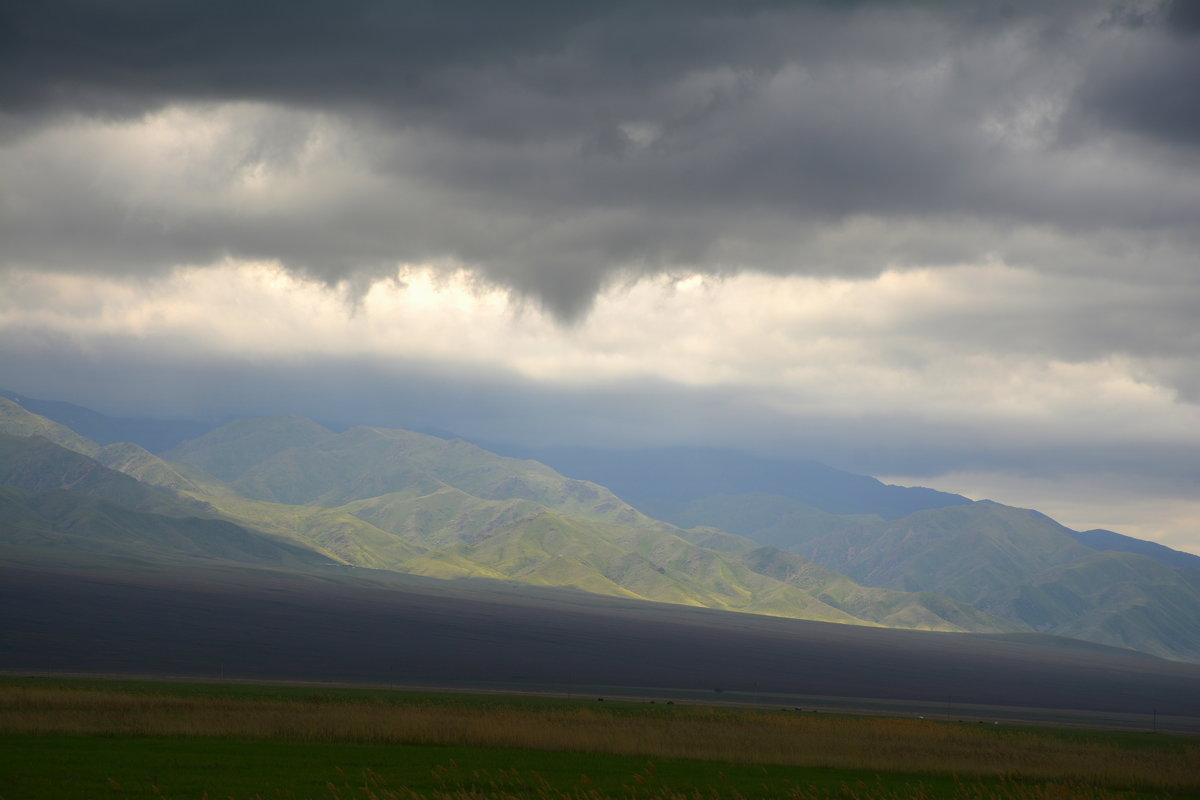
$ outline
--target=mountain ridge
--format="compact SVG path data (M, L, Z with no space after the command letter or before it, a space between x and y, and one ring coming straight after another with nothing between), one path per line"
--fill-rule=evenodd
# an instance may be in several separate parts
M972 502L963 496L921 487L903 487L883 483L873 477L846 472L811 460L788 460L759 457L727 449L695 447L675 447L621 451L576 446L566 447L526 448L515 445L480 443L496 452L535 459L567 475L600 483L650 515L670 522L677 509L689 502L717 493L734 494L750 491L791 497L832 514L874 513L887 518L898 518L918 510Z
M33 413L67 427L73 431L101 445L130 442L156 453L170 448L183 441L200 435L214 426L195 421L113 417L85 407L61 401L30 398L8 390L0 389L0 397L16 403Z
M1085 531L1070 531L1071 535L1079 542L1093 549L1103 551L1107 550L1133 553L1151 558L1169 566L1200 569L1200 556L1176 550L1157 543L1138 539L1105 529L1093 529Z
M249 530L287 539L341 564L446 577L481 576L544 585L567 585L633 598L876 626L869 603L849 611L742 563L741 558L696 545L679 529L642 515L596 484L565 478L541 464L498 456L463 441L447 441L409 432L362 428L335 434L298 417L278 417L232 423L178 449L191 462L173 465L133 445L100 449L116 455L114 462L168 487L129 492L145 485L79 454L40 440L24 439L25 447L45 451L76 471L84 468L118 486L106 495L144 506L148 498L167 503L171 513L222 516ZM302 502L327 503L368 495L339 507L279 504L275 486L294 481L295 464L303 464L312 482L299 481ZM946 616L929 613L889 619L889 625L965 630ZM1008 630L1003 622L976 617L973 626L984 630ZM214 465L231 483L204 475L198 467ZM256 486L259 498L239 496L231 487ZM448 498L456 505L438 519L433 511ZM56 478L32 489L62 488L62 479ZM478 492L482 498L444 484L442 478ZM343 474L331 466L352 462L354 469ZM372 497L372 492L386 488L405 490ZM417 516L423 521L419 531L408 525ZM314 458L321 453L334 455L330 462Z
M1046 631L1171 657L1200 659L1200 588L1191 578L1143 554L1100 552L1040 512L923 490L914 492L818 465L807 468L819 478L815 487L797 487L795 469L783 476L795 496L818 491L832 479L867 488L867 500L850 516L811 506L794 497L761 492L700 495L709 487L700 482L673 513L688 529L654 518L597 482L566 476L540 462L492 453L473 443L401 430L362 426L336 433L304 417L287 415L231 421L157 456L133 444L98 445L15 404L0 405L0 428L52 433L76 451L34 437L0 439L0 481L35 492L83 489L135 511L228 521L248 534L288 542L319 562L448 578L481 577L546 586L569 586L614 596L861 625L990 632ZM925 507L897 517L896 497ZM687 475L667 475L668 486L682 487ZM119 517L92 504L93 517ZM843 495L824 505L848 502Z

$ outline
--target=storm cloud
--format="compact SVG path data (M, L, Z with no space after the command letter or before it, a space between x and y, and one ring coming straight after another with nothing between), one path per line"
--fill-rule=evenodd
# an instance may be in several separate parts
M1170 282L1190 272L1200 201L1195 165L1198 133L1193 12L1164 5L804 3L202 3L6 3L1 13L0 95L5 133L3 255L9 265L49 269L154 272L231 257L272 260L332 284L392 275L397 264L438 260L468 267L574 321L612 280L681 269L726 274L749 268L783 273L874 276L886 269L1002 259L1049 271L1139 271L1147 282ZM113 140L161 126L210 129L211 137L123 153ZM1117 263L1096 236L1128 241ZM850 246L828 241L841 228ZM192 168L174 168L185 150Z

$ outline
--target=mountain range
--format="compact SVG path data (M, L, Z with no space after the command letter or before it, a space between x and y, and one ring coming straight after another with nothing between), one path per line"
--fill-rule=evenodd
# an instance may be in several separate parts
M921 488L898 487L808 461L771 461L729 452L687 449L621 453L582 449L533 452L393 429L360 427L338 432L299 416L239 419L185 438L179 423L167 428L130 419L105 426L103 414L8 394L0 402L0 562L29 565L169 564L199 566L247 565L337 576L353 569L448 579L490 579L525 585L568 588L611 597L870 627L1014 635L1048 634L1130 649L1170 659L1200 661L1200 558L1108 531L1073 532L1040 513ZM119 430L155 433L141 443L106 440ZM89 419L101 442L62 422Z

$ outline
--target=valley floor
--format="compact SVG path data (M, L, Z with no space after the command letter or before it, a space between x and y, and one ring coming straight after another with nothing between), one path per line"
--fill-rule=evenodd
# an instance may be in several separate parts
M0 797L67 800L100 796L135 798L269 797L390 799L509 798L796 798L1049 798L1188 797L1200 791L1200 743L1191 737L969 724L678 704L351 689L21 678L4 678L0 688Z

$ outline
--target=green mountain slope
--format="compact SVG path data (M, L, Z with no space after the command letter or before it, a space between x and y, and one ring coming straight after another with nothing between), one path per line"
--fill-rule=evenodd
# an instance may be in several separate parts
M1165 657L1200 660L1200 570L1170 567L1140 555L1116 552L1097 552L1077 560L1040 571L1023 584L989 598L987 608L995 614L1024 621L1037 631L1135 649Z
M138 445L130 443L117 443L102 447L93 455L99 463L151 485L176 491L198 493L208 491L209 487L191 477L184 475L177 469Z
M447 485L427 494L412 492L398 492L348 503L338 509L413 542L434 548L459 543L469 544L482 540L504 525L528 518L545 510L544 506L529 500L484 500Z
M845 622L860 622L857 618L816 600L808 593L777 584L714 551L696 545L670 532L668 526L633 527L560 512L526 499L490 500L472 496L460 490L446 487L424 496L398 493L353 502L340 508L431 550L400 565L404 571L439 577L476 576L514 580L530 584L570 586L592 592L667 602Z
M660 532L637 530L540 509L528 516L504 523L479 540L458 542L410 561L406 571L440 577L467 575L502 578L539 585L571 586L593 592L680 604L858 624L864 621L815 599L808 593L759 574L716 553Z
M39 436L21 437L0 434L0 485L12 486L36 493L62 489L102 498L131 509L171 516L213 516L213 509L208 503L147 484L116 470L106 467L94 459L59 446Z
M230 519L249 529L272 536L290 539L336 563L376 569L393 569L406 560L424 552L425 548L380 529L365 521L342 511L310 506L281 504L250 499L239 494L228 485L197 467L181 463L169 463L133 444L123 443L101 448L98 458L141 481L182 494L184 498L200 503L211 513ZM302 436L323 435L300 417L283 417L264 420L265 432L244 424L234 426L239 435L228 440L232 449L258 446L272 434L286 438L286 430L291 428ZM230 463L217 444L211 443L204 449L205 457L220 465ZM243 452L236 457L249 460Z
M143 562L164 563L220 562L295 568L314 568L332 564L326 557L288 541L265 536L224 520L189 517L171 517L134 510L98 497L62 490L34 493L11 487L0 487L0 519L5 520L0 541L0 557L18 555L52 564L61 553L118 556Z
M280 504L254 500L230 494L204 496L217 511L247 528L277 536L289 538L304 546L314 549L339 563L373 569L398 570L410 559L424 552L426 548L342 511L316 507Z
M166 461L130 443L99 447L11 403L0 411L0 429L48 432L96 458L58 446L45 438L0 436L0 484L12 487L0 509L4 547L45 552L91 552L152 560L205 559L288 565L341 564L444 578L473 576L695 606L864 625L1000 633L1038 630L1180 658L1200 658L1200 570L1178 570L1136 554L1096 552L1045 515L986 502L947 505L892 520L872 513L841 517L791 497L755 492L698 496L677 507L677 519L695 527L686 530L646 516L600 485L565 477L540 463L499 456L468 443L397 430L357 428L338 434L295 415L236 421L174 448Z
M972 504L918 512L900 520L874 522L813 538L795 550L822 565L841 571L866 584L910 591L935 591L976 606L994 594L1021 583L1049 565L1063 564L1091 555L1091 550L1076 542L1063 527L1039 513L984 501Z
M874 514L840 515L829 513L790 497L760 492L736 494L717 494L694 500L679 506L671 520L684 527L708 526L748 538L761 545L790 549L798 542L829 534L836 534L853 525L869 525L882 522L884 518Z
M625 524L658 524L631 508L608 490L591 483L566 478L540 463L501 457L461 440L446 440L407 431L357 427L339 435L300 423L298 418L282 417L263 420L243 420L218 429L167 454L169 458L199 467L224 480L246 497L273 502L337 507L359 500L394 494L428 495L448 486L478 498L490 500L526 499L567 513Z
M712 527L701 526L685 529L679 529L681 537L698 545L721 552L736 553L759 548L759 543L747 537L734 534Z
M886 624L894 627L999 632L1023 628L931 594L919 598L900 592L862 587L842 575L809 563L809 571L820 571L824 582L810 585L784 580L783 561L793 565L800 557L778 551L760 551L754 560L727 554L755 547L752 541L717 531L670 531L664 526L649 530L604 523L555 513L529 500L488 501L448 487L424 496L393 494L350 503L340 508L432 550L402 566L405 570L442 577L470 575L519 580L530 583L570 586L599 593L787 616ZM840 602L827 595L836 584ZM800 592L774 584L777 580Z
M889 627L998 633L1016 632L1029 629L1023 624L1004 619L932 592L907 592L861 585L848 577L792 553L783 552L773 547L764 547L742 553L742 562L752 569L803 589L827 604L860 618Z
M0 479L55 500L66 511L48 515L48 507L9 504L6 515L26 518L20 540L6 543L25 547L62 548L167 561L199 556L191 530L210 533L213 558L242 558L252 563L263 562L263 554L238 550L229 537L288 537L308 559L443 576L479 575L536 584L573 586L606 594L853 623L859 619L659 529L669 528L634 512L600 487L563 478L540 465L496 457L471 445L401 432L360 429L336 438L293 418L265 420L262 431L247 423L218 433L202 448L185 445L182 451L203 454L196 460L229 476L265 453L266 468L246 468L252 480L289 480L291 465L306 464L326 497L368 492L379 486L407 485L407 491L355 501L341 510L274 503L213 490L219 483L176 468L134 445L110 445L96 454L131 476L41 439L10 437L0 444ZM525 494L597 517L633 519L646 527L639 529L558 512L527 498L488 499L442 484L440 477L492 495ZM181 519L171 524L138 508L184 516L199 509L237 521ZM330 473L330 464L341 459L358 460L358 467ZM86 499L60 489L69 486L94 495ZM297 432L310 446L295 445Z
M190 477L134 444L118 444L96 449L94 459L37 436L22 437L0 434L0 485L27 492L31 498L55 497L58 503L47 506L40 500L30 500L21 507L10 502L0 514L6 545L16 545L12 514L25 518L30 507L42 516L20 530L38 533L21 546L69 550L123 555L153 561L169 561L199 557L275 565L313 565L339 562L339 549L357 552L354 541L374 535L394 539L353 518L321 509L272 508L267 514L239 508L234 514L218 507L221 502L238 503L231 493L219 491L220 483L206 476ZM408 558L419 549L397 541L391 549ZM73 509L73 514L53 512L58 506ZM101 459L120 470L103 465ZM126 535L117 535L123 525Z
M248 469L278 453L294 447L306 447L336 435L314 422L298 415L281 416L239 420L229 423L192 440L183 443L163 454L165 460L194 465L210 475L225 481L232 481Z
M1111 531L1102 529L1093 529L1086 531L1071 531L1071 535L1079 542L1095 550L1133 553L1151 558L1169 566L1200 569L1200 556L1175 550L1157 543L1140 540Z
M1008 507L987 501L918 512L899 520L831 516L797 507L785 498L771 498L755 505L752 495L705 499L711 514L700 514L705 505L694 505L697 517L721 523L754 539L779 546L841 573L866 586L903 591L910 602L924 598L921 609L905 609L899 618L918 619L931 609L973 629L980 622L960 617L962 603L1027 629L1139 650L1173 658L1200 659L1200 597L1195 594L1197 570L1175 568L1136 554L1098 552L1076 541L1074 533L1038 512ZM892 625L883 603L873 618ZM843 605L851 613L864 614L857 605Z
M242 421L214 431L167 454L197 469L216 463L231 487L249 500L209 499L221 510L259 529L281 531L290 526L296 538L350 563L440 577L478 576L543 585L565 585L599 593L787 616L876 625L875 616L888 617L893 625L951 630L1013 630L1013 626L974 611L974 621L963 612L958 623L928 607L929 599L914 599L906 606L891 596L877 613L864 598L853 612L829 604L812 593L744 564L737 552L754 546L751 541L715 530L686 532L641 514L601 486L564 477L537 462L502 457L465 442L397 430L357 428L336 435L289 417ZM319 533L331 518L313 521L314 505L343 515L337 537ZM347 515L368 526L356 531L344 526ZM417 551L408 554L396 545L399 539ZM286 527L271 522L271 518L288 520Z
M98 445L64 426L28 411L17 403L0 396L0 433L18 437L39 436L64 448L88 455L94 455L101 449Z

